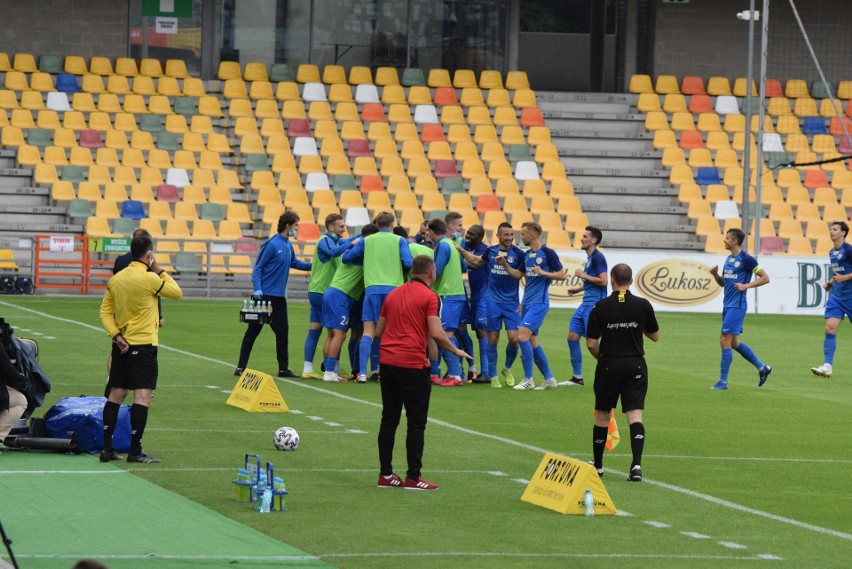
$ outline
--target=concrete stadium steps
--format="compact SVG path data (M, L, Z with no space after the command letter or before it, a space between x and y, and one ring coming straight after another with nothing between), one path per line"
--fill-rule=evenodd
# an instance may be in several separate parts
M604 246L624 248L647 248L681 250L703 250L703 245L686 215L686 208L677 201L677 191L669 182L669 172L661 166L661 153L652 147L652 133L645 132L643 115L633 111L637 96L626 94L537 92L537 98L563 165L590 223L601 228L604 233Z

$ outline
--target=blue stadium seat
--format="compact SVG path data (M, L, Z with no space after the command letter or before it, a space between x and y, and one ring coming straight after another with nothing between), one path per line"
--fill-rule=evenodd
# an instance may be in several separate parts
M717 169L712 167L700 167L697 172L696 181L697 185L703 185L720 184L722 183Z
M121 212L121 217L131 219L138 220L147 217L142 202L137 200L126 200L122 203Z
M805 117L802 127L802 132L807 135L822 134L827 134L828 132L826 128L824 117Z
M80 91L80 88L74 75L67 73L59 73L56 82L56 87L57 91L68 93L75 93Z

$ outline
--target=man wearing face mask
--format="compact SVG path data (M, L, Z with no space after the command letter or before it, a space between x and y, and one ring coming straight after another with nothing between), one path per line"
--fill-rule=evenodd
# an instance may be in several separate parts
M288 336L289 326L287 313L286 292L290 268L306 271L310 271L313 265L297 258L289 238L296 236L300 217L294 211L285 211L279 218L276 234L261 245L252 274L254 293L254 299L270 303L272 310L270 325L276 337L276 353L279 366L278 377L298 377L289 368ZM240 376L246 368L254 342L264 326L258 322L250 322L243 338L238 363L233 375Z
M488 352L488 342L486 333L487 313L486 291L488 283L488 267L484 265L478 268L468 266L468 280L470 296L469 301L468 322L475 332L478 341L480 360L480 374L471 371L468 378L475 383L491 384L491 380L488 374L489 367ZM463 248L477 257L484 255L489 248L483 241L485 234L484 228L479 225L473 225L466 231ZM469 353L473 352L472 347L464 349ZM463 323L462 330L467 327Z
M465 231L463 218L462 214L456 211L450 211L445 216L445 221L447 225L447 237L453 242L461 246L465 246ZM473 354L473 343L467 328L467 324L470 320L470 308L466 298L466 302L461 315L460 326L456 331L455 335L461 348L470 354ZM473 379L478 376L474 360L469 358L467 361L469 370L468 375L468 381Z

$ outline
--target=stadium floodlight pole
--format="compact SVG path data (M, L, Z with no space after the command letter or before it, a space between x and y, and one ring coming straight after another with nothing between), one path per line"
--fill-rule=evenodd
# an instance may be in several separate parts
M741 20L748 20L749 24L748 37L747 68L747 83L745 99L746 110L745 115L746 129L745 134L746 141L744 151L743 167L742 228L746 235L746 240L742 245L747 248L748 240L750 192L749 191L751 178L750 173L750 154L752 107L753 63L754 39L754 21L757 16L755 9L755 0L750 0L750 7L748 12L739 12L736 17Z

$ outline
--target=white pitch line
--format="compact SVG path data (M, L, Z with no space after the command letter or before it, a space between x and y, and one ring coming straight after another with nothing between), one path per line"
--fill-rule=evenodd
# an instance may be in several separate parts
M643 482L647 485L652 485L720 506L818 533L852 541L852 534L818 526L742 505L710 495L660 481L644 478ZM493 440L541 454L552 452L547 449L519 441L473 430L431 417L428 422L464 433ZM278 381L360 404L380 408L381 404L364 400L305 383L279 378ZM0 301L0 305L59 321L83 327L102 334L102 329L96 326ZM233 367L232 363L160 344L160 349L228 367ZM621 476L626 476L626 472L606 468L605 470Z
M834 459L791 458L769 457L730 457L708 456L672 455L659 455L643 453L644 458L680 459L693 460L726 461L765 462L783 462L787 463L791 462L812 463L843 464L852 464L852 460ZM632 455L623 453L617 454L607 453L607 456L614 457L632 457Z
M512 478L511 480L520 484L525 485L529 484L530 481L528 479L520 478Z
M30 471L26 470L22 471L0 471L0 475L42 475L65 474L81 474L90 475L94 474L98 475L103 474L119 474L127 471L119 469L120 470L46 470Z
M631 513L623 510L617 510L617 514L618 516L627 517L634 517L634 514Z
M735 542L719 541L718 544L731 549L736 549L738 550L747 549L747 546Z
M709 536L695 532L691 532L681 531L680 533L683 535L697 539L708 539L711 537Z
M77 559L86 558L120 560L154 560L158 559L179 560L196 560L259 561L318 561L319 557L308 555L278 556L216 555L175 555L155 553L145 554L117 554L113 555L109 554L94 553L90 554L76 554L72 555L60 554L16 554L15 558L38 559Z
M163 472L207 472L234 471L237 467L183 467L169 468L147 467L126 468L118 472L132 471ZM376 468L363 468L359 469L353 468L285 468L286 473L332 473L336 474L341 473L355 474L362 473L376 473ZM452 470L430 469L430 473L456 475L474 475L487 474L487 471L475 470ZM43 473L50 473L54 471L46 471ZM102 471L94 471L99 474Z
M671 526L672 525L661 522L651 520L647 520L643 522L643 523L652 527L659 528L670 528Z

